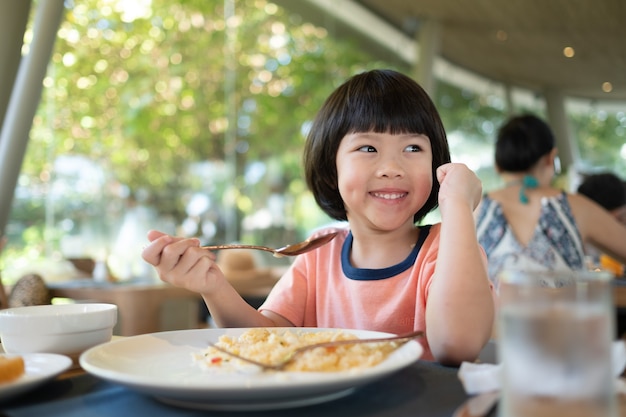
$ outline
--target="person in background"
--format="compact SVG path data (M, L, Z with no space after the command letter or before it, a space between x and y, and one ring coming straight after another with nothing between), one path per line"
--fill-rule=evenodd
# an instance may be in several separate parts
M623 181L615 174L609 172L605 172L587 176L579 186L577 190L579 194L581 194L589 198L611 213L618 221L626 226L626 188ZM609 270L617 276L624 276L624 264L619 262L608 255L602 253L589 244L586 248L587 253L592 259L592 263L601 267ZM626 235L624 239L626 242Z
M520 268L534 270L583 269L585 265L584 244L592 244L622 262L626 261L626 227L618 221L599 205L583 195L569 193L551 185L555 175L555 160L557 153L554 136L548 124L534 115L528 114L510 118L498 131L495 149L495 167L504 183L504 187L486 193L475 213L478 240L486 251L489 263L489 276L494 286L498 287L498 273L507 268Z
M622 181L617 175L609 172L604 172L586 176L582 183L578 187L577 191L591 199L609 211L619 221L623 224L626 224L626 182Z
M389 70L374 70L356 75L337 88L326 100L313 123L305 144L304 165L307 183L320 207L335 220L347 221L348 226L328 244L298 257L274 287L265 302L258 310L248 305L228 282L216 262L215 254L201 248L197 239L182 239L151 230L147 236L151 242L142 253L143 259L155 266L162 281L200 293L217 325L221 327L274 327L297 326L366 329L399 334L422 329L423 359L458 365L463 361L474 361L490 337L494 315L494 296L488 280L485 255L477 242L472 214L481 197L482 185L477 176L463 164L451 163L447 139L439 114L426 92L408 76ZM439 205L442 220L439 224L417 226L424 216Z

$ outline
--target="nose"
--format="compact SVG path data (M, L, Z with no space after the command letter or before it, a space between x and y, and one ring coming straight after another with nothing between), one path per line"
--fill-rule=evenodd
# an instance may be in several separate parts
M394 157L388 157L380 160L378 164L377 171L377 176L383 178L391 178L402 177L405 172L403 165Z

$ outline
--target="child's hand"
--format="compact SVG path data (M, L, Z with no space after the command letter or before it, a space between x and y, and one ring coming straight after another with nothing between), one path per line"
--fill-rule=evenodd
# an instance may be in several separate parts
M439 206L443 207L447 202L462 199L469 202L471 209L474 210L480 202L482 195L482 184L479 178L465 164L457 163L448 163L437 168L437 179L440 183L439 198L438 196Z
M215 254L210 251L201 248L198 239L189 239L173 237L153 230L148 233L148 239L151 243L142 251L142 258L147 262L155 267L161 280L170 284L203 294L207 294L212 292L225 281L223 274L215 262Z

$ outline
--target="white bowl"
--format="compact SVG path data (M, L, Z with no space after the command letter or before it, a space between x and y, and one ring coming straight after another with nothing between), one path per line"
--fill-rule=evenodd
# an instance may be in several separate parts
M113 304L95 303L86 303L82 304L69 304L47 305L20 307L0 310L0 341L5 352L13 354L30 353L55 353L75 357L89 348L111 340L113 329L117 321L117 306Z

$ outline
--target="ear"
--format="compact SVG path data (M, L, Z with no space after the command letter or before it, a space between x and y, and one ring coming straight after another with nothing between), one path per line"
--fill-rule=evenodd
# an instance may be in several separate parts
M554 166L555 159L556 159L558 154L558 150L555 146L548 154L546 160L547 165Z

